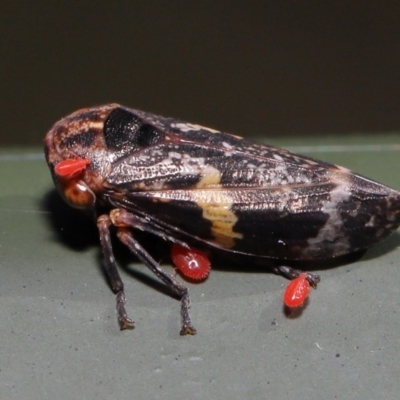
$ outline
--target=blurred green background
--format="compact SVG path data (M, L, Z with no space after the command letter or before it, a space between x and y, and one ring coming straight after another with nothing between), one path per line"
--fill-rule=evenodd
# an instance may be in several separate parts
M400 6L398 2L342 1L329 2L207 1L194 2L182 1L41 1L1 1L0 25L1 61L1 120L0 145L40 145L44 134L56 120L78 108L109 102L119 102L128 106L207 125L246 136L262 135L267 136L307 134L396 131L400 130Z

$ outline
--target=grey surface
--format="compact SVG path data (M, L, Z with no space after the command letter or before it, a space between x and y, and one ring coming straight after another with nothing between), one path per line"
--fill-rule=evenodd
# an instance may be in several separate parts
M399 233L376 246L357 262L321 271L322 280L317 290L312 292L308 306L299 318L287 318L283 312L281 298L287 280L265 272L246 273L246 265L236 271L214 270L204 284L189 284L192 301L191 312L198 334L192 337L179 337L179 302L144 278L149 274L144 266L132 260L127 270L121 272L126 286L128 312L137 324L135 330L121 332L117 325L114 296L109 289L99 266L99 248L92 225L68 212L64 221L54 223L58 210L67 210L53 193L53 186L44 161L40 159L40 148L0 152L0 311L1 318L0 365L0 396L5 399L303 399L397 399L400 389L399 344L400 332L399 297L400 268ZM320 142L304 139L301 144L310 147L307 154L334 161L400 189L399 164L400 135L380 135L379 141L357 137L345 141L333 137ZM79 244L79 234L86 238ZM280 144L293 145L290 140Z

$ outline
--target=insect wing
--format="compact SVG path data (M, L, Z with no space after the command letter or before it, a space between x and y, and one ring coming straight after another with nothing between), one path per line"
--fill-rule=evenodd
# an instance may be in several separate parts
M147 118L149 136L143 135L146 146L132 151L124 151L122 157L116 159L107 178L108 195L113 206L125 206L133 213L140 213L150 220L175 231L218 247L247 254L285 259L313 259L333 257L368 247L391 232L399 224L399 193L385 186L359 176L344 168L293 154L287 151L246 141L237 137L198 126L137 112L142 121Z

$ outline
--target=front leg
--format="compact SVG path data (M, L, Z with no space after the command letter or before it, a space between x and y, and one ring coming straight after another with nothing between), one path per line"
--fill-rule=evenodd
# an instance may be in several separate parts
M185 286L172 276L164 271L160 266L140 244L133 236L129 228L133 226L131 224L135 217L132 213L129 219L129 226L127 223L128 212L124 210L115 209L110 212L110 218L112 222L117 228L117 235L121 242L127 246L133 254L135 254L146 266L176 294L181 298L181 312L182 328L180 332L181 335L191 334L192 335L196 334L196 329L193 327L189 313L190 301L188 290Z
M125 301L124 286L117 269L112 247L109 227L112 223L110 217L105 214L98 217L97 224L99 231L102 250L104 258L104 265L112 290L116 295L118 319L121 330L134 328L134 322L129 318L125 309Z

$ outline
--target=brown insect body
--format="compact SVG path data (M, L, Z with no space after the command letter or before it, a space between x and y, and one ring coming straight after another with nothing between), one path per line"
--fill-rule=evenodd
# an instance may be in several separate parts
M232 252L277 259L310 260L331 258L366 248L386 237L400 225L400 193L388 187L353 173L345 168L291 153L285 150L246 141L238 137L200 126L111 104L77 111L56 123L45 138L46 158L56 185L67 202L75 207L93 209L96 214L106 266L113 289L117 294L117 306L121 328L133 325L125 313L123 285L117 271L110 241L110 226L116 226L118 236L150 269L182 298L182 334L195 333L188 314L189 296L185 287L161 268L132 236L132 229L144 230L185 246L188 238ZM83 160L77 172L72 176L61 176L55 172L55 167L66 160ZM276 271L290 278L298 277L300 271L285 267L277 267ZM316 286L320 278L310 272L307 276L312 286Z

